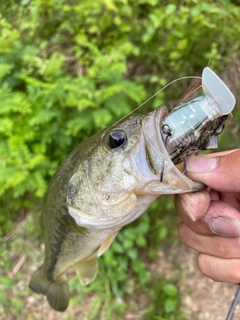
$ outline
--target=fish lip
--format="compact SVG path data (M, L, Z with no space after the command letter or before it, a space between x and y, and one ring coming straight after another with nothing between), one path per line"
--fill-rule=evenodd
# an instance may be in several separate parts
M142 126L145 145L147 161L150 169L152 173L156 176L158 176L162 166L162 161L166 160L172 162L170 157L164 144L162 135L161 131L161 127L162 119L164 119L168 113L168 109L163 105L149 114L143 119Z
M163 142L162 131L162 121L168 114L169 113L167 107L164 106L158 109L157 108L155 119L155 129L157 137L157 140ZM166 154L169 158L169 155L165 146L164 144L164 150L165 150L164 154Z

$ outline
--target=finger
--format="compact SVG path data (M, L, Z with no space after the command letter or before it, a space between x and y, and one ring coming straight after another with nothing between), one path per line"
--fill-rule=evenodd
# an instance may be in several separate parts
M240 172L239 168L240 160L240 150L236 150L231 152L220 155L216 154L209 156L204 156L190 157L187 162L187 172L189 177L194 180L202 182L213 189L222 192L240 192Z
M198 264L201 271L204 275L210 278L215 281L234 283L238 284L239 282L240 284L240 259L224 259L200 253L198 257Z
M204 155L207 157L213 157L227 155L231 153L240 150L238 149L232 149L234 150L229 150L217 152L211 153Z
M218 200L218 202L221 198L220 197L220 193L212 189L209 190L210 199L213 200Z
M200 235L191 230L186 224L180 223L178 231L179 232L179 236L182 242L187 246L199 252L221 258L240 258L240 241L238 237L234 238L230 238L218 236L210 236Z
M183 221L187 223L191 220L194 221L201 219L206 213L208 209L210 202L210 196L207 190L203 190L199 192L198 192L182 194L176 195L174 199L175 206L179 214Z
M219 200L228 204L232 207L240 211L240 192L236 193L226 192L222 192L224 193L218 193ZM240 184L240 181L239 182Z
M226 203L219 201L211 201L208 192L207 194L200 192L199 194L195 194L181 195L175 198L175 206L180 216L185 224L193 231L199 234L212 236L217 234L218 235L229 237L238 237L240 234L240 215L239 211L234 208ZM196 220L198 221L193 221L195 215L196 217L201 215L201 219Z
M221 201L211 201L208 209L206 213L203 218L195 222L188 220L190 221L183 220L193 231L199 234L212 236L217 235L223 236L231 238L238 237L240 236L240 214L238 210L227 204Z

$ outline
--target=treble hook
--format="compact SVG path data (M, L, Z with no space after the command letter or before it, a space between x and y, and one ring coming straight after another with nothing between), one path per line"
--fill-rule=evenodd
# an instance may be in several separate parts
M183 170L182 174L185 174L187 170L187 165L186 156L184 156L183 160L183 164L184 168L183 166Z
M172 131L171 127L167 124L164 124L161 129L162 129L162 132L164 135L164 137L163 141L165 148L167 143L168 138L172 136ZM163 180L164 170L164 160L163 160L161 165L160 176L160 182L161 184ZM186 156L184 156L183 161L183 165L184 165L182 174L185 174L187 170L187 165Z
M167 140L171 135L172 137L172 131L171 127L167 124L164 124L161 129L162 129L162 133L164 134L164 138L163 142L165 147L166 147L167 141ZM164 160L163 160L161 165L160 176L160 182L161 184L163 180L164 168Z

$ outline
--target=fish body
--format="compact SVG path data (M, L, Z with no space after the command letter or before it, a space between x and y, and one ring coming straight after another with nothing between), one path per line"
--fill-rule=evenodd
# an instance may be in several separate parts
M41 217L41 225L45 247L44 263L33 275L29 287L36 292L46 295L49 303L54 310L63 311L67 308L69 300L69 292L66 277L66 272L70 267L75 266L79 277L83 284L87 284L95 279L98 269L97 258L106 251L121 228L138 218L159 195L190 192L202 189L204 186L200 183L191 180L177 169L168 152L162 128L163 123L166 119L168 112L166 107L161 107L146 115L130 115L117 123L83 142L72 152L53 177L49 185ZM214 119L217 128L222 126L222 119ZM207 136L211 137L212 131Z

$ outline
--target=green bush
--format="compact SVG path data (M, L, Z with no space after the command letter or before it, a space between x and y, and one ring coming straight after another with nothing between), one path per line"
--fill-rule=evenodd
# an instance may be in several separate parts
M184 316L179 310L179 293L177 288L175 284L169 282L164 279L161 279L152 284L153 287L150 295L151 295L152 304L150 308L144 314L142 319L145 320L151 319L152 320L183 320Z

